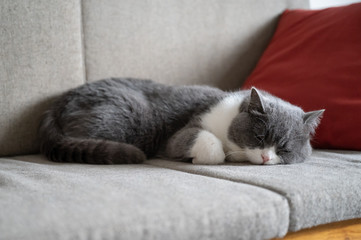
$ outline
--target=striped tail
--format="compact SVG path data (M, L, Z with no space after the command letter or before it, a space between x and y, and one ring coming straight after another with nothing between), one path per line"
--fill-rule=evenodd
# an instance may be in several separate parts
M46 112L39 128L40 148L41 152L50 160L57 162L71 162L78 163L101 164L127 164L140 163L146 160L144 152L137 147L126 143L95 139L85 139L70 137L64 135L56 122L51 110Z

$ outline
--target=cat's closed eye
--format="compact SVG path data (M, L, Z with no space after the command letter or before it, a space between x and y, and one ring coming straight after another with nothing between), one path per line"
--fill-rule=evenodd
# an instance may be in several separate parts
M277 149L277 154L287 154L291 152L292 151L288 149L284 149L280 148L281 149Z
M254 134L254 138L258 141L259 145L263 147L268 142L270 134L268 130L266 130L264 126L260 127L260 126L256 128Z
M280 143L279 144L276 150L277 154L286 154L291 152L291 148L290 148L289 144L285 143L289 141L284 141Z
M265 135L255 135L255 137L261 144L262 142L263 144L264 140Z

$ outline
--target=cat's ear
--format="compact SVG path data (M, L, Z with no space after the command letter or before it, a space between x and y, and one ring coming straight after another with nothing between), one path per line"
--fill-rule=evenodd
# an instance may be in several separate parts
M323 110L312 111L310 112L306 112L303 117L303 120L306 132L310 133L312 135L314 134L315 130L319 124L325 109L321 109Z
M261 113L265 113L263 104L262 99L257 89L253 87L252 86L250 97L250 101L248 107L248 111L250 112L255 111Z

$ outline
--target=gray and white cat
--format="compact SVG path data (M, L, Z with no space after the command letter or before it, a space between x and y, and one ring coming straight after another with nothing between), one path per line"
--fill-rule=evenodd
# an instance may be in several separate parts
M83 85L62 95L45 114L39 129L41 144L41 151L51 160L61 162L79 162L101 164L139 163L156 156L174 159L190 159L195 164L221 164L227 160L235 162L246 161L256 164L264 164L295 163L304 161L311 153L310 138L313 134L319 122L324 110L305 113L302 109L260 90L255 89L233 92L225 92L218 89L205 86L170 86L156 83L150 80L122 79L111 78Z

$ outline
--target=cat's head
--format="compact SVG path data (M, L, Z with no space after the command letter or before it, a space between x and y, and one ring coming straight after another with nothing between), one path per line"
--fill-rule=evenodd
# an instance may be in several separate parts
M319 123L324 110L313 111L305 113L302 109L265 92L253 88L240 106L240 112L231 123L228 133L227 154L227 159L231 161L236 161L247 160L255 164L285 164L302 162L311 155L312 149L310 144L310 140L316 129Z

